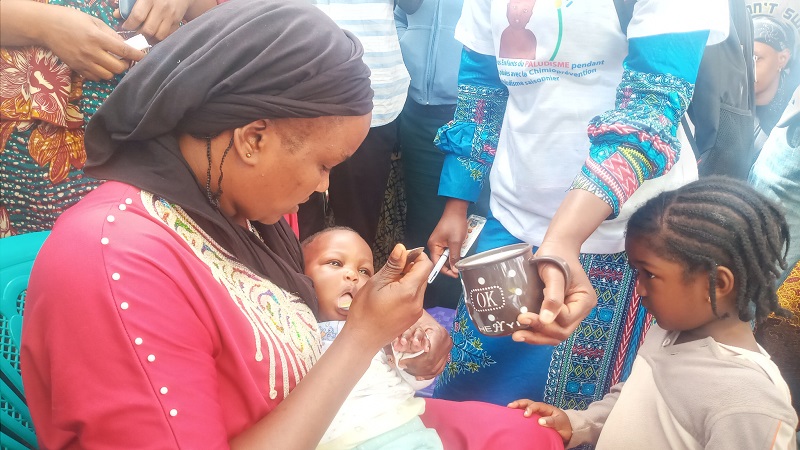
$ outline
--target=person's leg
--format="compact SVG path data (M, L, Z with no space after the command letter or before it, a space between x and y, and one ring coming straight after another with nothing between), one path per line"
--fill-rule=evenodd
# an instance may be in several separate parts
M435 429L442 441L445 450L461 450L514 449L527 448L541 450L560 450L564 448L563 440L554 430L540 426L537 422L539 416L523 417L523 410L479 402L457 402L435 399L426 399L426 411L421 417L426 427Z
M397 120L386 125L371 128L363 143L351 158L333 168L330 175L330 202L336 225L350 227L360 234L371 246L374 242L390 169L391 156L396 144L397 136Z
M444 160L444 154L433 143L436 133L440 127L453 118L455 105L435 106L423 106L408 100L400 118L399 141L402 157L406 194L408 205L407 212L405 242L409 247L425 246L429 237L439 220L444 209L446 198L438 196L439 180Z
M398 135L403 164L407 207L405 236L403 241L407 248L427 247L427 241L442 215L447 198L438 196L439 182L445 154L435 146L433 142L439 128L454 118L455 105L423 106L409 99L401 115ZM425 308L442 306L455 309L462 289L459 279L444 276L440 276L427 287L425 295ZM478 202L470 207L469 213L486 216L488 209L488 179L487 186Z
M629 374L638 349L652 320L635 291L635 272L629 265L626 252L611 254L580 254L580 260L598 296L597 304L568 339L557 346L550 365L544 401L562 408L585 409L591 402L601 399L611 386L626 379Z

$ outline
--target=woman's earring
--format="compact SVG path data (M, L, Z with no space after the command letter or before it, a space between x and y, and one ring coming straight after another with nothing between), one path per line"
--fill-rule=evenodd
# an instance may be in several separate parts
M247 152L245 156L248 158L249 158L253 155L249 152Z

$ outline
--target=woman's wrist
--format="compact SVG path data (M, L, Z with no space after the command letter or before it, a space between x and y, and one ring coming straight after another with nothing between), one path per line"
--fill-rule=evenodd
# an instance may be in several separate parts
M581 246L612 212L611 207L601 199L590 192L578 189L570 190L553 218L543 239L542 247L557 246L576 255L580 253Z
M2 31L0 35L3 47L39 46L46 47L45 35L54 5L45 4L34 1L16 0L12 1L5 1L0 4L2 11L0 22Z
M388 343L394 338L385 341L380 337L380 333L367 327L360 327L352 321L347 321L341 331L337 336L336 340L342 342L342 345L349 345L361 352L370 356L370 359Z
M466 218L468 209L470 204L470 201L454 198L449 198L446 202L444 210L442 215L455 215L462 216Z

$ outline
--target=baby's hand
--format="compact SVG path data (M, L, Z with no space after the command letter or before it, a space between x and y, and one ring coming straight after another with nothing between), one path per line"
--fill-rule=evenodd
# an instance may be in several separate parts
M568 417L564 411L546 403L537 402L527 399L522 399L511 402L507 406L511 409L524 409L524 417L530 417L535 414L539 416L538 420L538 424L545 427L554 429L562 438L565 445L572 439L572 427Z
M400 367L410 374L414 375L418 381L431 379L442 372L449 358L450 351L453 344L448 331L441 325L427 312L423 312L422 316L416 323L393 342L395 351L413 354L417 352L422 351L418 356L407 357L398 363Z
M421 327L414 325L393 341L393 346L395 351L410 354L423 352L427 352L430 347L430 342L425 330Z

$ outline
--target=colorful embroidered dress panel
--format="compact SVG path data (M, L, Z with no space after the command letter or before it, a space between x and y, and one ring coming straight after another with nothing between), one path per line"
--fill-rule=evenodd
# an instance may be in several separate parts
M227 448L229 440L265 416L286 398L319 357L322 345L314 315L301 299L245 267L206 234L181 208L132 186L113 181L104 183L62 216L41 251L32 275L26 305L21 357L27 398L42 448L150 448L153 444L186 449ZM47 394L55 389L60 393L56 398ZM63 425L81 422L80 428Z

